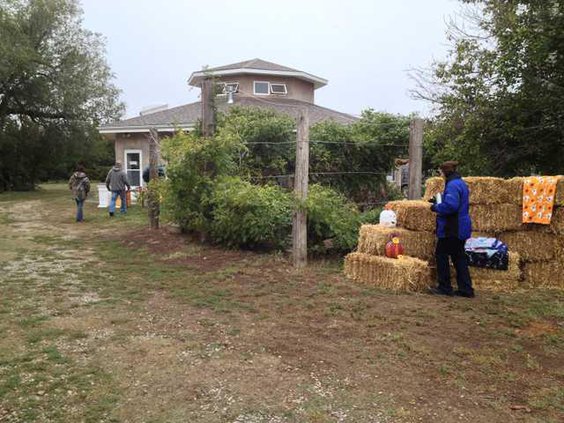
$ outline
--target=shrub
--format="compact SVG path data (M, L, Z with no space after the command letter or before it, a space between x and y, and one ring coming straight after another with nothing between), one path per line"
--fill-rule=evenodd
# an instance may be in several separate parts
M347 251L351 250L356 246L358 239L358 232L360 224L360 214L356 206L352 203L348 202L344 196L331 188L315 184L309 187L309 192L307 201L308 223L308 244L313 251L319 251L324 249L323 245L323 241L327 239L332 239L332 243L334 248L341 251Z
M292 223L292 199L289 193L276 186L258 186L234 177L220 179L216 184L210 202L213 209L210 235L214 241L230 246L253 248L271 248L282 249L287 247Z
M277 175L291 172L295 155L295 136L294 132L295 122L293 118L275 111L263 108L234 106L226 115L220 115L216 139L236 142L240 147L237 153L238 175L245 176Z
M237 148L236 143L220 140L202 138L194 134L185 134L180 132L163 142L163 157L168 162L167 169L168 179L164 193L164 207L167 217L179 224L183 230L190 231L207 232L212 218L212 210L209 200L212 194L215 179L219 176L231 174L235 170L234 152Z
M360 220L361 224L378 224L379 222L379 218L381 211L382 213L382 208L380 207L379 207L363 211L360 216Z

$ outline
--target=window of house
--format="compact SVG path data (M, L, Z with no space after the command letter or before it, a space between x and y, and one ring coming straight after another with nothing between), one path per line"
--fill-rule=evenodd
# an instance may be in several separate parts
M259 81L254 81L254 94L257 95L269 95L269 90L270 86L269 82Z
M270 91L272 94L285 95L287 94L287 89L286 84L280 83L271 83L270 86Z

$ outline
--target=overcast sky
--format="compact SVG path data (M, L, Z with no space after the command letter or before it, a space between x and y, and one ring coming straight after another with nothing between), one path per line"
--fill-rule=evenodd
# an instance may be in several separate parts
M199 90L188 86L186 82L190 74L206 65L213 67L258 58L295 68L328 79L328 85L316 91L316 104L356 115L368 107L380 111L406 114L414 111L426 115L430 106L410 98L409 91L414 86L408 75L408 69L429 65L433 59L443 59L448 49L445 33L447 20L461 8L460 2L453 0L130 0L82 0L85 27L105 36L109 63L116 76L116 84L122 91L122 100L127 104L127 117L136 116L142 107L166 103L171 107L199 100Z

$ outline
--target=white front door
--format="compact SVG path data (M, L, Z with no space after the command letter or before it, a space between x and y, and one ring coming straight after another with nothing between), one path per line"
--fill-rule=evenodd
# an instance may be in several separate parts
M136 187L142 186L143 183L142 178L142 171L141 167L142 159L142 150L125 150L125 157L124 161L125 165L125 169L131 186Z

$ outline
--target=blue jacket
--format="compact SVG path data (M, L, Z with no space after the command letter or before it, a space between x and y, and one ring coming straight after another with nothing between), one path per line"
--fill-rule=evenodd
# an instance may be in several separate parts
M433 204L431 210L437 213L436 233L438 238L455 237L465 240L471 237L472 228L471 219L469 215L469 189L459 174L455 172L448 177L446 183L445 190L442 196L442 202L439 204Z

